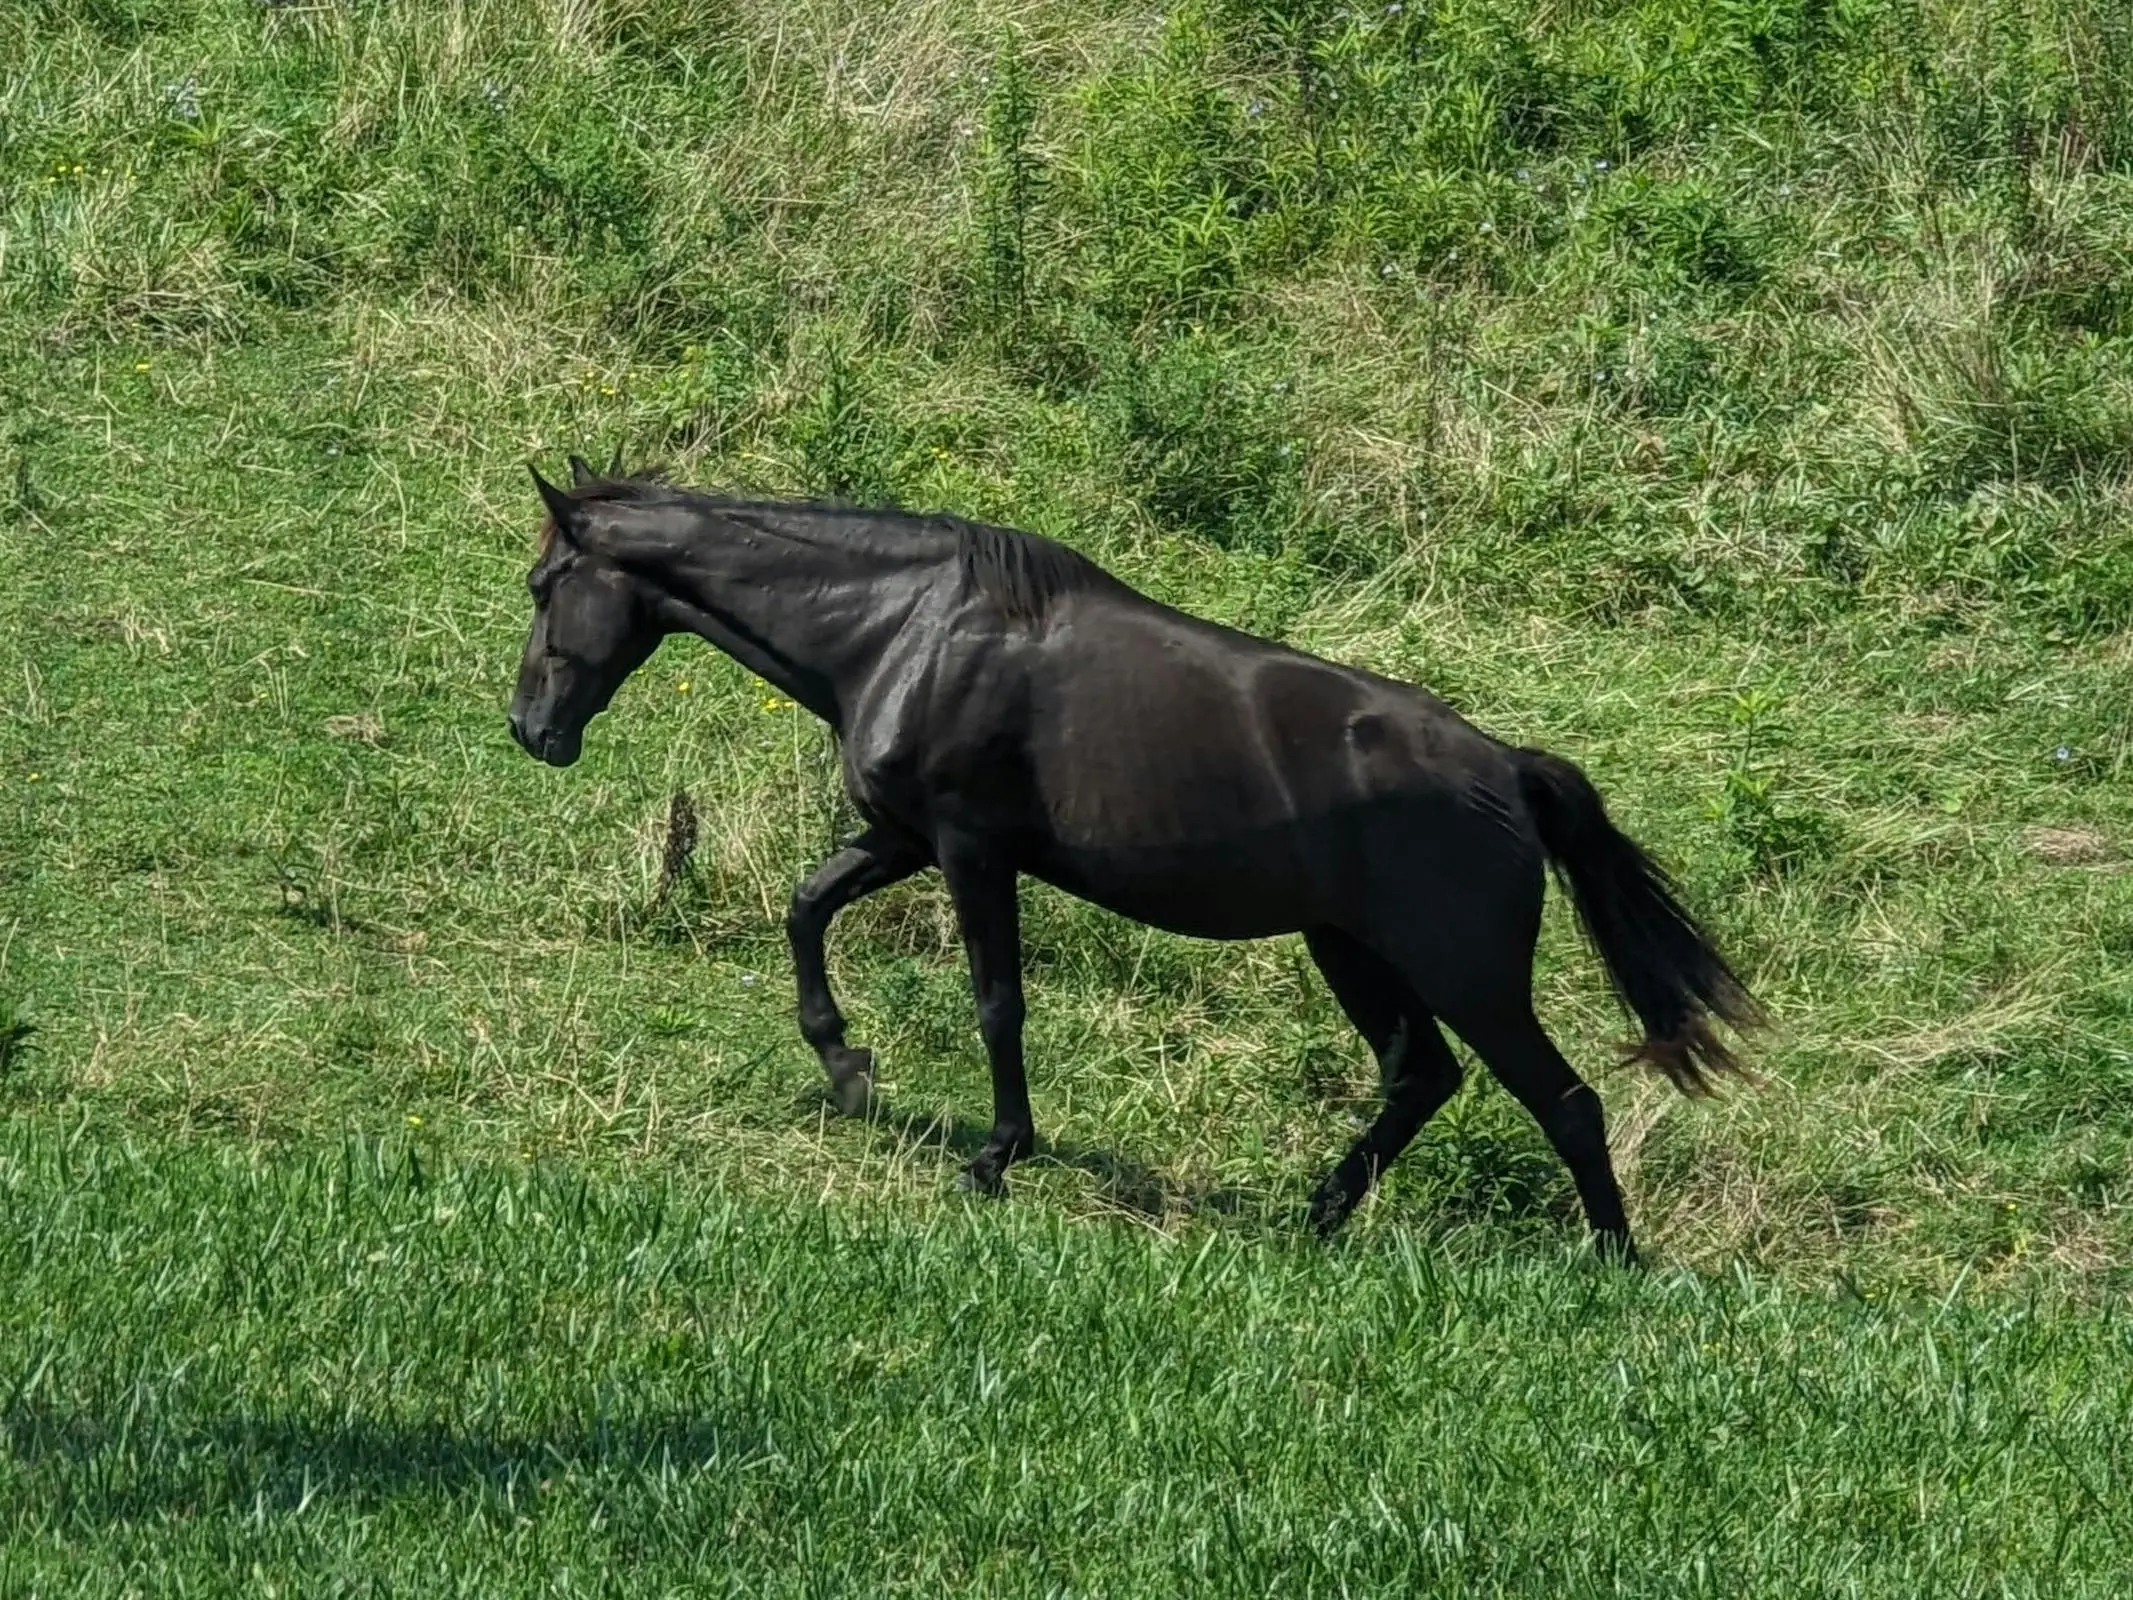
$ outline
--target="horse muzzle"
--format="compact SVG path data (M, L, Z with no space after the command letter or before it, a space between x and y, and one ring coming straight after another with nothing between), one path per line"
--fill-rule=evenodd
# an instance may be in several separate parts
M581 751L582 741L581 735L552 727L543 727L532 724L520 712L509 713L508 721L513 738L526 752L547 764L559 768L568 767L576 761Z

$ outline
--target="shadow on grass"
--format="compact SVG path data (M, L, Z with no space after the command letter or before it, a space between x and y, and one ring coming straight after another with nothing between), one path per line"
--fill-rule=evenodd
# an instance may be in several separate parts
M1555 1226L1583 1232L1583 1216L1566 1173L1537 1133L1530 1139L1462 1136L1454 1149L1417 1147L1408 1152L1380 1203L1398 1207L1402 1224L1433 1233L1470 1225ZM1308 1233L1308 1193L1316 1178L1300 1183L1295 1193L1255 1191L1231 1185L1186 1183L1104 1147L1040 1137L1039 1150L1015 1170L1057 1165L1093 1178L1093 1197L1101 1207L1157 1222L1190 1218L1257 1218L1273 1233ZM989 1125L946 1113L928 1115L878 1103L865 1121L904 1147L938 1151L944 1164L960 1168L976 1155L989 1137ZM1344 1152L1345 1142L1328 1150L1323 1166L1328 1171Z
M412 1494L473 1495L524 1516L560 1484L582 1491L583 1480L737 1469L792 1449L790 1426L705 1416L625 1418L590 1424L560 1418L552 1430L503 1429L495 1433L427 1418L397 1423L330 1418L225 1418L165 1431L143 1452L137 1423L19 1404L0 1421L0 1457L44 1482L44 1493L25 1494L18 1515L42 1498L57 1520L76 1527L158 1520L180 1507L185 1515L298 1511L322 1495L369 1509Z
M1069 1140L1040 1138L1038 1150L1014 1170L1024 1170L1051 1165L1072 1169L1095 1179L1094 1198L1103 1206L1153 1221L1185 1216L1229 1216L1247 1208L1249 1192L1232 1186L1183 1183L1114 1151ZM864 1121L907 1148L927 1148L939 1152L944 1162L960 1168L976 1156L989 1137L990 1126L946 1113L928 1115L894 1108L878 1099ZM1015 1180L1009 1173L1010 1194Z
M1463 1128L1433 1137L1426 1133L1404 1156L1383 1199L1443 1230L1472 1225L1527 1227L1547 1225L1569 1230L1572 1238L1585 1232L1585 1218L1569 1173L1537 1130L1508 1132Z

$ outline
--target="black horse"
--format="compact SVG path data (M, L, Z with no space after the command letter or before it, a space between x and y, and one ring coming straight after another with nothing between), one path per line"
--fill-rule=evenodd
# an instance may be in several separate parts
M724 498L594 471L574 456L569 491L534 477L548 511L529 585L536 608L508 721L523 748L556 767L577 759L585 727L667 634L696 633L826 721L838 737L846 789L867 827L795 890L788 917L802 1029L849 1113L871 1097L871 1053L851 1044L826 979L824 933L840 908L932 866L942 872L960 923L993 1081L995 1122L963 1181L990 1192L1035 1142L1024 1071L1017 876L1025 873L1117 913L1181 934L1236 940L1299 931L1339 1003L1374 1051L1384 1075L1383 1109L1312 1197L1312 1222L1330 1234L1459 1084L1462 1071L1438 1024L1453 1028L1534 1116L1571 1172L1601 1246L1628 1258L1632 1245L1595 1092L1575 1074L1534 1015L1530 983L1548 867L1555 867L1644 1041L1633 1050L1694 1096L1715 1073L1742 1071L1712 1025L1758 1023L1755 1003L1652 860L1610 822L1597 791L1568 760L1493 740L1425 691L1190 617L1141 595L1084 557L1042 537L936 516Z

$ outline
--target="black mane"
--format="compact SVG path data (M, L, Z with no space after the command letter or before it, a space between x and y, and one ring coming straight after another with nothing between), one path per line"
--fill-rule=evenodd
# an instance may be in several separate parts
M955 540L956 566L962 580L1007 617L1033 623L1042 621L1057 598L1117 581L1086 556L1043 536L939 514L931 515L812 499L762 500L679 489L658 472L641 472L627 477L594 479L567 491L573 499L639 505L678 505L718 514L749 516L794 512L852 522L878 531L896 525L907 531L949 535Z
M1057 597L1111 585L1117 580L1083 554L1040 535L957 520L952 523L958 542L958 563L964 580L1007 616L1032 623L1042 620Z

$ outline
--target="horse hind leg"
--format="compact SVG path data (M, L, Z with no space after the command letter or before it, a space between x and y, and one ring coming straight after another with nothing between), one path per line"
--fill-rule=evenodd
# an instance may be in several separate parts
M1635 1253L1621 1195L1609 1155L1600 1096L1576 1074L1527 1004L1521 1008L1473 1017L1453 1016L1451 1025L1469 1043L1499 1081L1527 1108L1571 1173L1590 1226L1602 1253L1627 1264L1635 1262Z
M1384 1098L1379 1114L1315 1191L1310 1204L1310 1221L1323 1238L1337 1230L1431 1117L1458 1089L1463 1072L1432 1016L1395 968L1353 937L1328 929L1307 932L1306 945L1341 1007L1377 1055L1384 1082Z

